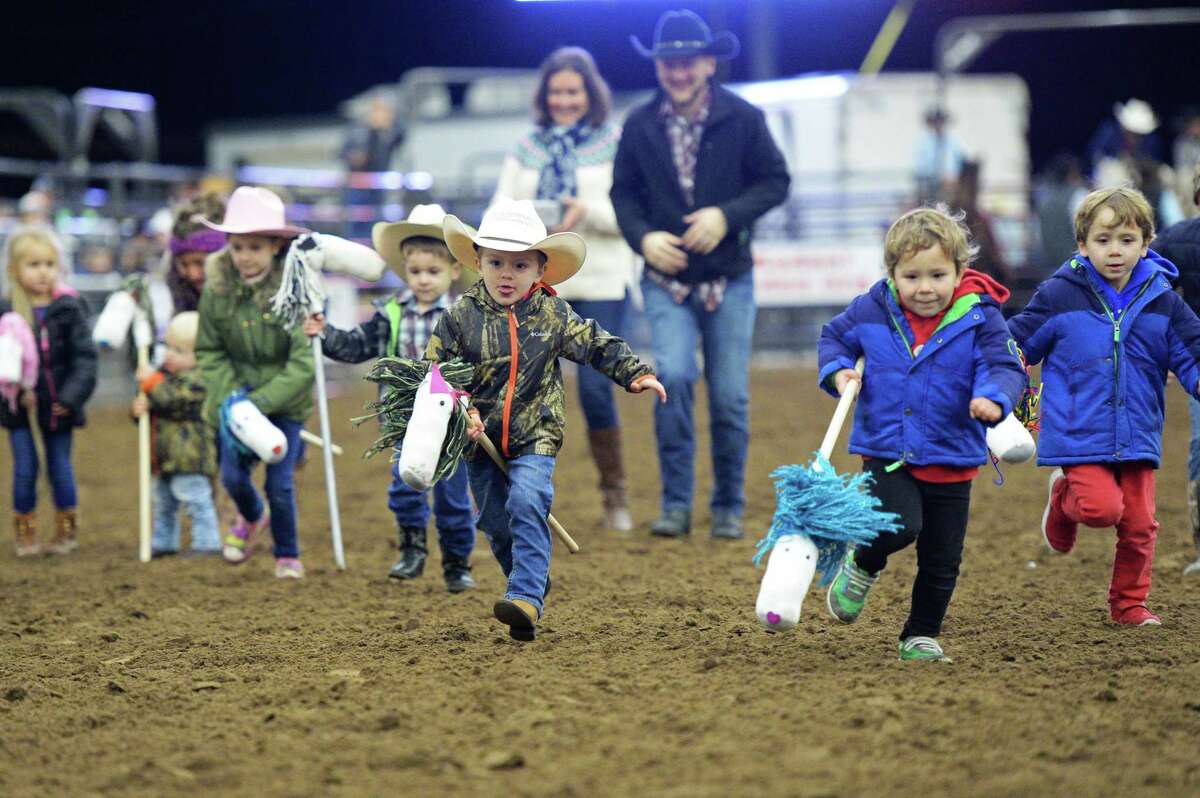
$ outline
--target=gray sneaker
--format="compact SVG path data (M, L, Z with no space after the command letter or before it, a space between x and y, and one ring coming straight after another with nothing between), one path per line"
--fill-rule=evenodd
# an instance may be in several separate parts
M827 592L827 607L830 613L836 620L847 624L854 623L860 615L869 591L878 579L856 565L853 558L853 550L850 550L842 562Z
M945 655L940 645L935 638L924 636L911 636L906 638L899 643L899 659L903 661L921 661L954 662L951 658Z
M663 537L672 537L676 538L687 536L690 532L690 511L684 508L672 508L663 511L661 515L651 526L650 531L652 535Z
M732 512L726 511L717 511L713 513L711 532L711 537L717 539L741 539L744 535L741 518Z

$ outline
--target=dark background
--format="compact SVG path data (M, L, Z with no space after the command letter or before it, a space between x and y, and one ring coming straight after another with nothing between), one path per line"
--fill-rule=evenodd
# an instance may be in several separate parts
M648 43L657 17L668 8L690 7L747 40L747 3L734 0L687 2L578 0L574 2L520 3L509 0L349 0L342 2L259 0L195 3L100 0L89 3L45 3L7 10L5 46L0 49L0 80L5 86L47 86L69 94L86 85L148 92L158 100L161 161L199 165L205 126L217 121L295 115L332 114L340 101L375 84L396 80L407 69L421 65L534 67L555 46L573 43L591 49L608 81L618 90L652 86L652 66L634 53L627 40L632 32ZM1174 115L1200 100L1195 57L1200 26L1008 35L991 46L969 72L1018 72L1029 84L1032 104L1030 142L1036 168L1061 149L1081 152L1088 136L1116 102L1134 95L1150 101L1166 124L1160 131L1170 143ZM760 0L772 7L776 26L776 62L780 77L814 71L856 70L893 3L889 0ZM931 69L934 35L941 24L955 16L1162 6L1166 4L995 0L920 0L884 69L890 71ZM0 120L0 155L47 157L9 116ZM730 80L747 80L751 64L745 53L728 68Z

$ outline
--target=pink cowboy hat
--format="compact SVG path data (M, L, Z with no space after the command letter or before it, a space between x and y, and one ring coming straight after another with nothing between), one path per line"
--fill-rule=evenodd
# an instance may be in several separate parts
M228 234L237 234L271 236L290 238L310 232L304 228L288 225L285 219L284 203L277 195L268 189L260 187L242 186L234 191L227 204L222 224L217 224L198 216L196 220L210 228Z

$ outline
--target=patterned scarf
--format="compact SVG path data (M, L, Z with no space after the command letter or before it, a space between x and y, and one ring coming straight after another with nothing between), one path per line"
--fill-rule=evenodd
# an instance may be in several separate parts
M577 162L576 149L586 142L596 130L582 120L569 128L555 126L546 128L535 133L534 137L544 149L549 157L541 168L537 190L537 199L558 199L564 196L577 196L576 177Z

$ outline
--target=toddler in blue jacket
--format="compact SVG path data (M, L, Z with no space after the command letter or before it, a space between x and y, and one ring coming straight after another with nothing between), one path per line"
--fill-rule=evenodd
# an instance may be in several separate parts
M1154 235L1153 212L1141 192L1127 188L1097 190L1087 196L1074 217L1079 250L1036 293L1025 310L1008 322L1013 335L1031 364L1042 362L1043 392L1038 464L1056 466L1049 477L1049 496L1042 520L1043 541L1052 552L1067 554L1075 544L1078 524L1094 527L1116 527L1117 543L1109 595L1110 618L1116 623L1137 626L1160 625L1161 619L1146 607L1156 535L1155 472L1160 463L1166 373L1169 368L1194 397L1200 388L1200 320L1169 285L1179 274L1174 265L1147 247Z
M847 554L827 593L827 608L838 621L851 624L859 617L868 594L891 555L916 542L918 565L909 616L900 635L901 660L948 660L937 640L958 576L968 518L971 480L987 460L985 429L1010 413L1026 384L1026 376L999 308L1010 292L989 277L967 267L975 252L961 218L941 206L914 210L901 216L887 232L884 255L888 274L823 328L819 343L820 385L838 396L850 381L861 379L853 367L859 355L866 358L849 450L864 457L863 469L873 476L871 491L881 502L881 509L899 515L902 531L880 535L876 540Z

